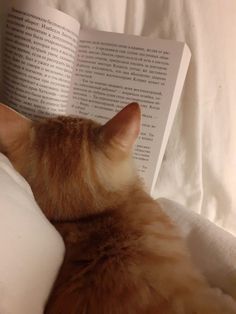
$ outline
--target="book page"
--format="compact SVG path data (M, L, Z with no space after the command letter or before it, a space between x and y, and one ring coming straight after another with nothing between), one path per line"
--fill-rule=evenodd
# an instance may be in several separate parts
M174 107L172 101L184 47L183 43L113 33L81 30L79 38L78 58L73 83L73 90L68 113L78 114L83 117L91 118L104 123L127 104L134 101L140 103L142 110L142 125L141 132L134 151L134 155L140 174L144 178L148 191L152 190L154 180L157 175L163 155L163 139L170 111L175 111L178 99L176 99ZM181 92L182 85L178 84Z
M8 9L8 4L4 1L2 1L0 0L0 99L1 101L2 89L2 81L3 67L2 69L3 63L3 59L2 57L3 53L3 49L4 35L5 29L3 26L6 22L7 13L9 8Z
M59 114L65 114L70 92L71 81L77 48L79 29L79 23L74 19L59 11L46 7L34 5L32 1L14 1L10 7L8 12L5 30L3 65L3 72L1 101L28 116L34 118Z

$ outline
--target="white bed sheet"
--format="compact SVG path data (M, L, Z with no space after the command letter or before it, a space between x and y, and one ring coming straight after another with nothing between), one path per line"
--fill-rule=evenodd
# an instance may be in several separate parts
M46 4L59 9L73 16L81 22L81 26L103 30L186 41L192 52L192 58L182 98L169 141L166 153L156 185L155 197L165 197L176 201L185 206L190 210L197 212L236 235L236 121L236 64L235 60L236 52L236 21L235 17L236 9L236 2L232 0L197 0L78 0L37 0L42 4ZM0 0L0 13L1 13L2 4L8 0Z
M31 190L29 186L23 178L13 168L7 158L0 153L0 246L1 250L0 269L0 314L43 314L43 309L47 300L58 272L62 263L65 249L63 241L60 235L44 216L36 203Z

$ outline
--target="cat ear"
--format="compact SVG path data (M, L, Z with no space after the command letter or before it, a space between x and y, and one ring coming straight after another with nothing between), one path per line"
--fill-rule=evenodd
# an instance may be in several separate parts
M141 113L140 106L136 103L131 103L124 108L119 112L110 120L102 127L105 142L111 143L122 150L123 152L128 153L130 152L139 134L141 122Z
M30 127L31 123L31 120L25 117L9 107L5 105L0 103L0 149L4 150L8 150L8 149L23 133L27 132Z

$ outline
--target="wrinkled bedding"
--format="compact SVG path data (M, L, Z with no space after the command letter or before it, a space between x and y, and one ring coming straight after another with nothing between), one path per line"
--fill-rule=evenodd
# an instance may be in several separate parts
M184 89L159 176L155 187L155 197L163 197L174 200L185 206L189 210L197 212L236 235L236 125L235 121L236 115L236 64L235 60L236 52L236 22L235 18L236 4L234 0L223 1L219 0L198 1L188 0L90 0L40 0L39 3L48 5L59 9L73 16L80 21L82 27L94 28L99 30L103 30L186 41L192 52L192 58ZM0 14L4 2L0 0Z

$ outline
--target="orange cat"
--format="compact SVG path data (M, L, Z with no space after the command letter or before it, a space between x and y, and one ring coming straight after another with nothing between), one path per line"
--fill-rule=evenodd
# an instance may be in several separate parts
M63 237L66 245L66 253L65 260L46 308L46 314L236 314L236 307L233 300L209 287L206 281L192 263L184 243L177 229L155 201L146 193L136 172L132 159L132 148L140 129L140 110L138 105L134 103L129 105L103 126L89 120L69 117L62 117L51 119L45 119L40 122L32 122L5 106L0 105L0 150L8 156L16 168L30 183L36 199L47 217L53 222Z

